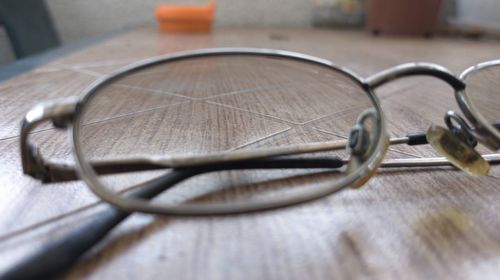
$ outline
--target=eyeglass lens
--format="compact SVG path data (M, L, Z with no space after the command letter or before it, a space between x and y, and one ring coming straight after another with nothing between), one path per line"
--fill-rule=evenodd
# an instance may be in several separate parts
M163 63L137 71L116 80L95 92L84 106L80 120L80 135L79 144L86 160L90 162L120 158L194 155L233 150L247 150L285 145L334 140L346 140L359 115L368 109L374 108L373 101L359 83L343 72L308 62L279 57L242 55L221 56L189 58ZM345 171L327 172L300 170L245 171L221 172L199 176L168 191L168 195L162 195L154 199L154 203L173 205L180 203L205 203L233 201L251 202L263 198L279 197L288 192L303 191L339 180L347 175ZM157 170L98 176L99 180L111 191L119 195L136 185L164 174L168 170ZM347 158L348 153L344 149L322 154Z

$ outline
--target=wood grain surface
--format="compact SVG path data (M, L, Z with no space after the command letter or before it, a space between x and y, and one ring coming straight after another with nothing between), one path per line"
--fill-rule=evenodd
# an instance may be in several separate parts
M482 178L472 177L451 168L392 169L380 170L362 189L351 189L308 203L273 211L222 217L164 217L135 213L80 261L64 278L71 279L427 279L498 279L500 274L500 167L493 167L490 176ZM212 47L259 47L291 50L324 58L349 68L364 77L397 64L412 61L436 62L458 73L479 62L500 58L498 43L445 38L416 38L376 37L360 32L307 29L218 29L211 34L182 35L160 34L154 29L145 28L132 31L64 57L0 84L0 273L25 256L80 224L98 216L104 205L82 182L43 184L22 174L19 153L19 124L27 110L38 102L54 98L81 94L91 83L123 66L141 59L176 51ZM193 64L200 74L177 67L155 69L120 80L99 97L83 121L89 156L171 153L192 153L265 147L345 138L349 126L367 104L353 97L331 98L330 92L343 93L327 77L306 85L282 68L262 68L262 62L245 60L246 64L230 65L230 60ZM186 200L196 203L243 199L259 194L276 195L289 189L327 184L336 178L334 174L287 170L267 172L224 172L200 176L181 184L157 199L173 203ZM428 77L414 77L399 80L383 86L376 93L381 98L390 136L403 136L409 132L425 130L432 123L442 124L445 111L458 110L451 88L442 82ZM31 137L47 158L72 159L66 134L47 125L36 130ZM393 158L437 156L431 147L393 146L386 156ZM113 179L113 188L122 189L132 182L128 177Z

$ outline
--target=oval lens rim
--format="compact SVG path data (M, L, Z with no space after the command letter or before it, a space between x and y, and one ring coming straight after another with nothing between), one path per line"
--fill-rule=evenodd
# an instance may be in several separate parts
M369 179L375 172L382 162L388 147L388 138L384 116L379 100L363 79L353 72L343 67L338 66L327 60L304 54L282 50L249 48L212 48L168 54L143 60L125 67L106 77L101 78L88 87L84 92L84 96L78 106L73 123L69 130L71 136L76 168L79 175L96 195L112 205L125 211L132 212L136 211L155 214L182 215L206 215L233 214L265 210L283 207L316 199L333 193L348 186L360 185ZM376 136L376 146L369 158L360 167L358 172L352 173L341 179L313 190L295 192L272 199L262 200L255 202L221 203L217 204L196 205L184 204L173 206L159 205L154 202L139 199L127 198L109 191L101 181L89 162L85 160L79 140L80 136L80 120L86 104L99 90L117 79L129 74L154 65L185 59L209 56L223 56L226 55L244 55L269 56L311 63L322 66L345 75L358 84L371 100L374 107L377 111L379 117L378 121L379 129Z
M459 77L466 85L465 89L457 91L455 96L458 104L468 120L474 125L477 130L479 141L494 150L500 149L500 132L481 114L479 109L473 103L467 90L467 79L470 75L482 70L493 67L500 67L500 60L492 60L490 61L486 61L470 67L461 73Z

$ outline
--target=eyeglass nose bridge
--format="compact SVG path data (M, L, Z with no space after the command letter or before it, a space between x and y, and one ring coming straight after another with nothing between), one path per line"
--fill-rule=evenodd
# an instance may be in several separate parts
M471 174L478 175L486 175L489 169L489 165L474 148L479 140L483 143L483 139L480 131L468 125L459 115L452 111L448 111L444 118L448 130L432 124L427 133L427 141L441 154L446 157L457 167ZM456 94L464 91L466 86L464 81L456 76L450 71L442 66L430 63L407 63L390 68L371 76L365 80L366 86L373 90L375 88L388 82L402 77L418 75L423 75L432 76L444 81L454 89Z
M476 142L479 142L492 150L496 150L500 149L500 143L498 135L491 132L492 128L500 131L500 124L490 124L477 113L466 96L465 91L466 85L464 81L466 76L472 72L481 69L497 65L500 65L500 61L492 61L483 63L472 67L464 71L459 77L454 75L451 71L439 65L431 63L408 63L399 65L379 72L365 79L364 82L366 88L372 90L386 83L399 78L408 76L421 75L433 76L449 84L455 91L455 98L463 114L472 126L468 126L463 133L463 129L459 129L461 134L474 137ZM454 125L449 128L456 128ZM457 120L455 117L450 118Z
M365 84L372 90L390 81L403 77L419 75L423 75L432 76L442 80L448 84L457 91L465 89L466 84L449 70L442 66L431 63L418 62L416 63L407 63L395 66L377 73L365 79Z

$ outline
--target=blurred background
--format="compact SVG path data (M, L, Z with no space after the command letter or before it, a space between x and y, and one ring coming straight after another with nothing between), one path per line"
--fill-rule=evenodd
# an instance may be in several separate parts
M306 0L219 0L216 3L214 27L238 26L261 27L307 27L364 29L369 33L382 36L407 35L419 35L428 37L439 35L467 36L473 38L496 38L500 29L500 1L495 0ZM84 39L147 25L157 25L153 10L160 4L206 4L208 1L194 0L163 1L159 0L70 0L0 0L0 65L59 46L74 43ZM395 13L404 18L408 16L398 10L390 11L390 7L394 7L395 3L399 5L416 6L409 9L427 9L425 13L431 19L424 19L419 15L421 21L437 21L436 29L423 31L408 27L404 30L398 30L401 26L396 18L384 23L391 16L387 13ZM412 24L422 27L424 23L418 23L418 17Z

